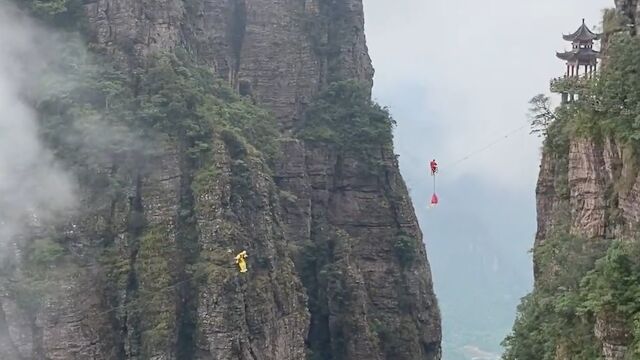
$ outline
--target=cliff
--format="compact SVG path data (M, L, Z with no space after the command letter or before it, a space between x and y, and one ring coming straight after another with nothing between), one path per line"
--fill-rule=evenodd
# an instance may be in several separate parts
M594 359L620 360L638 357L638 316L640 308L640 294L637 290L638 272L638 226L640 219L640 189L638 139L632 117L636 117L635 83L637 76L639 42L632 24L637 24L638 3L634 1L616 1L616 9L605 13L604 66L597 79L586 84L580 91L580 99L574 103L563 104L553 113L553 121L544 131L546 135L543 150L537 189L538 228L533 250L534 256L535 290L522 301L513 333L504 341L507 348L505 359Z
M640 24L640 19L638 16L640 13L640 3L636 0L615 0L616 9L624 20L624 24L631 24L636 25Z
M73 51L58 66L82 79L81 86L65 89L35 100L47 143L78 181L78 208L51 221L21 219L24 230L8 240L15 245L2 272L0 319L0 354L7 359L250 359L279 360L320 359L379 360L439 359L441 334L439 313L421 233L393 151L390 115L370 101L373 71L366 47L361 0L161 0L98 0L81 3L61 0L62 7L42 7L41 1L25 2L49 23L68 28L81 28L93 53L81 61ZM239 274L232 257L243 249L249 253L249 273ZM344 130L353 137L337 137Z

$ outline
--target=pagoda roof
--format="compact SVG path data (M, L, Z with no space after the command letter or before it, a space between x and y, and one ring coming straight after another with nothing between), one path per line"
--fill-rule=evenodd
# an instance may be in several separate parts
M587 26L583 18L582 24L573 34L567 35L563 35L563 39L568 41L577 42L585 42L592 41L600 39L600 35L592 32Z
M592 49L584 48L579 49L575 49L571 51L566 51L561 53L559 52L556 53L557 57L563 60L569 61L590 62L600 57L600 53Z

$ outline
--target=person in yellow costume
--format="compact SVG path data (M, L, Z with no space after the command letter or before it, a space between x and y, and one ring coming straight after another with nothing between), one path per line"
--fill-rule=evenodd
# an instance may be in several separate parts
M237 255L236 254L235 260L237 265L238 264L240 272L243 273L247 272L247 269L246 260L245 260L248 256L246 251L243 251Z

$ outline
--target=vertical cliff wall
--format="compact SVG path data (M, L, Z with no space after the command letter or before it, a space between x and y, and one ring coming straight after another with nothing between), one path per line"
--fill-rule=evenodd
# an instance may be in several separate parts
M306 105L322 86L330 81L353 78L372 86L373 71L365 39L362 1L306 0L302 1L218 0L123 1L100 0L86 5L93 41L110 53L131 60L138 60L155 51L184 46L194 53L198 60L210 66L223 78L243 94L249 94L260 103L269 107L279 118L283 127L288 128L301 117Z
M513 334L506 339L507 351L504 359L588 359L603 358L609 360L638 358L637 314L640 295L635 290L638 272L637 261L640 183L638 168L638 143L628 116L635 113L635 90L629 85L638 79L634 69L639 65L635 54L638 44L635 28L639 6L636 1L615 1L616 9L605 13L604 66L597 79L579 89L581 99L574 103L564 104L555 111L553 123L547 128L536 192L537 196L538 228L534 246L535 291L523 300Z
M93 51L116 64L132 82L122 97L137 99L118 115L112 100L103 101L105 116L142 118L162 133L134 138L132 148L154 149L147 152L108 149L99 156L84 156L85 144L80 144L66 161L81 174L80 209L60 223L27 222L13 258L40 253L39 243L56 249L56 256L35 267L18 262L3 272L3 294L0 310L0 354L6 359L271 359L428 360L440 358L441 324L422 236L392 148L382 146L363 157L324 141L306 141L298 135L307 108L329 84L352 79L370 94L373 72L366 45L361 0L97 0L83 3L80 18ZM175 61L152 60L166 52L183 52L192 64L211 71L241 97L197 83L199 72ZM249 252L249 273L238 275L232 257L242 248ZM258 107L267 108L276 117L273 123ZM213 127L205 131L201 125L210 116ZM204 93L215 98L202 101Z

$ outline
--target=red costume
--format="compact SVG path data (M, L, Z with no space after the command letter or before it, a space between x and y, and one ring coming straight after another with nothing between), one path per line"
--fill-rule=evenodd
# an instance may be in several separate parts
M435 193L432 195L431 202L431 207L433 207L437 206L439 201L438 197Z
M435 160L435 159L430 162L430 166L432 175L435 175L438 171L438 167L437 163Z

